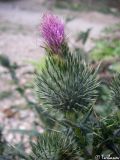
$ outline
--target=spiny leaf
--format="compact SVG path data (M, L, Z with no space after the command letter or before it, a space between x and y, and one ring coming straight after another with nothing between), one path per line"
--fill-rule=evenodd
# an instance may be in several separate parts
M120 109L120 74L118 74L114 79L112 83L111 90L111 96L112 100L119 109Z
M44 106L48 108L52 108L63 111L72 111L74 110L85 111L89 105L95 101L96 97L96 89L98 86L98 84L96 76L96 71L93 70L89 65L84 62L86 61L82 61L80 56L78 55L80 54L70 54L65 56L67 57L61 61L61 59L56 61L52 56L49 56L47 61L46 59L46 68L43 69L41 73L36 76L35 83L36 90L38 97L38 98L42 104Z
M73 136L68 133L64 134L62 133L52 132L50 133L45 133L39 136L39 137L36 143L32 143L32 154L25 160L34 160L32 159L41 160L74 160L79 160L80 155L80 151L78 146L77 145Z

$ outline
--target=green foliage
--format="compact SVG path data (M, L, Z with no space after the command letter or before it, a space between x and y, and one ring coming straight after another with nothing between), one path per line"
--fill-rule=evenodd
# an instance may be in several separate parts
M50 115L50 113L46 111L45 110L42 106L36 106L35 108L37 113L40 120L43 124L43 127L46 131L46 129L51 128L51 129L54 128L56 123L53 119L56 117L60 117L61 116L57 114L53 115Z
M85 44L88 38L91 31L91 28L89 28L84 32L80 32L78 35L76 40L79 41L81 40L83 45Z
M37 143L32 143L32 154L27 157L26 160L48 160L79 160L80 155L80 151L78 146L77 145L73 136L68 133L65 134L61 133L53 132L49 132L51 133L45 133L39 136Z
M120 24L118 23L112 26L106 27L103 32L107 34L114 33L120 31Z
M81 6L81 3L79 1L75 2L70 0L70 3L68 3L68 1L59 0L61 1L55 0L55 7L60 8L68 9L77 10L81 10L83 6Z
M101 153L105 153L105 151L110 151L108 152L109 154L111 150L112 151L114 156L115 156L115 155L119 157L120 155L120 149L119 151L120 145L120 134L119 136L120 128L120 121L119 114L112 114L114 115L109 115L109 116L100 120L100 124L99 127L95 128L95 132L97 132L97 134L95 134L93 141L93 145L95 145L95 146L94 150L95 154L100 154L101 156Z
M5 67L8 68L10 68L11 65L8 57L2 54L0 56L0 64Z
M100 60L106 60L111 59L115 57L119 57L120 55L120 43L119 39L118 41L112 40L114 41L110 41L103 39L105 40L101 39L103 40L98 40L96 43L96 45L95 50L94 48L91 54L92 59L95 60L99 61Z
M41 73L37 75L35 80L36 90L38 97L38 98L44 107L57 109L63 111L63 112L70 111L78 111L76 110L82 111L86 110L95 100L96 96L96 89L98 85L96 77L96 71L95 71L87 64L83 61L81 61L81 56L78 54L69 54L65 60L61 59L57 59L51 56L50 55L46 61L46 65L44 69L42 71L42 75Z
M108 2L113 0L99 0L101 1L95 0L83 0L85 1L79 0L65 0L67 1L61 0L55 0L55 7L62 9L62 8L66 9L70 9L76 11L94 11L101 12L105 14L110 14L110 13L115 15L119 15L119 8L117 11L117 6L118 6L120 5L116 3L120 3L116 0L114 0L116 1L112 3L115 4L116 4L116 7L115 8L109 5L109 3L111 3L112 2Z
M116 24L116 25L106 28L103 30L104 36L103 36L99 39L95 41L95 47L91 52L91 57L92 59L97 61L102 60L106 60L111 59L117 57L119 57L120 55L120 42L119 38L120 24Z
M112 95L112 99L116 106L120 109L120 74L118 74L114 79L111 87L112 91L111 90Z
M109 66L109 70L115 72L120 73L120 63L116 63L118 62L114 63L113 64Z

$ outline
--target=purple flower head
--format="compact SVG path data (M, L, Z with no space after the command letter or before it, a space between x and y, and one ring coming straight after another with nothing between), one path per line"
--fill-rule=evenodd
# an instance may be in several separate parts
M45 41L48 45L49 47L55 51L59 51L58 50L63 42L64 42L65 37L64 30L64 25L62 21L56 16L48 13L49 14L45 14L42 19L41 28L42 37L43 37Z

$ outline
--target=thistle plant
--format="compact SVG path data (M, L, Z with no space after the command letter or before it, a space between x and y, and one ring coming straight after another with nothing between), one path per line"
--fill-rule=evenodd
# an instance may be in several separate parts
M96 77L96 72L87 64L83 61L81 60L81 56L75 53L74 54L70 53L69 49L65 40L64 26L62 22L58 19L58 17L47 14L43 16L43 20L41 30L44 41L46 41L48 49L52 49L56 53L51 55L50 56L48 51L48 57L46 60L46 67L42 70L42 74L38 74L36 78L36 90L38 94L38 97L43 106L50 108L53 108L67 112L71 111L74 112L80 111L87 110L91 103L92 104L96 96L96 89L98 85ZM57 60L55 57L55 54L57 54L58 54ZM60 52L61 53L63 57L61 58Z
M65 36L64 25L62 21L58 17L51 14L44 14L41 25L41 34L43 38L44 42L44 47L46 51L46 55L45 64L41 72L37 71L35 78L35 89L37 98L40 105L40 111L37 107L37 111L40 115L42 110L44 117L49 120L54 122L54 127L46 128L43 134L38 137L36 142L31 144L32 148L31 154L27 155L26 154L22 155L22 158L28 160L90 160L95 159L96 155L98 159L103 159L103 155L115 157L120 157L120 113L119 109L120 103L120 99L119 95L120 91L120 74L112 81L110 94L111 92L112 102L108 104L111 105L113 101L117 107L111 114L106 117L102 117L96 110L95 105L99 97L97 97L97 91L100 84L97 74L98 68L93 69L89 63L85 61L85 58L83 58L81 53L71 53L66 40Z
M119 110L115 111L103 119L99 113L96 113L95 109L95 105L97 98L97 89L100 84L97 75L97 69L93 69L87 61L82 57L82 53L71 53L68 46L65 36L64 25L62 21L57 17L51 14L45 14L42 21L41 26L41 31L43 39L45 43L46 54L47 56L44 68L42 68L42 72L36 74L35 83L35 87L36 93L38 100L44 111L51 116L45 117L57 123L57 125L53 128L62 135L60 135L49 129L43 136L38 138L38 142L33 146L34 156L38 158L35 159L40 159L37 157L45 157L41 159L60 160L79 160L82 158L87 160L90 159L95 159L95 155L101 155L106 153L111 154L114 156L120 156L120 117ZM118 75L117 79L113 81L111 89L113 100L119 108L120 102L118 93L120 93L120 80ZM60 114L62 118L59 118L58 113ZM62 157L63 153L67 155ZM65 134L69 132L70 134ZM53 138L55 140L50 140ZM64 139L65 143L63 145Z
M97 69L93 69L87 61L82 57L82 53L71 53L68 46L65 36L64 25L56 16L47 14L43 16L41 28L41 32L46 46L45 46L47 58L46 59L44 68L42 68L42 72L38 72L35 79L35 89L37 94L38 100L42 107L44 111L48 113L51 116L45 117L57 123L55 129L62 133L67 139L66 146L70 146L74 141L73 150L77 150L77 156L70 153L68 157L61 158L63 159L68 160L66 159L78 160L82 158L85 159L95 159L95 155L101 155L107 152L115 156L120 156L120 117L119 110L115 111L106 117L104 118L98 113L96 113L95 109L95 105L97 98L97 88L99 87L100 83L97 76ZM53 148L52 156L54 157L59 149L59 138L55 138L56 145L55 149L53 143L50 139L52 131L46 131L45 138L45 146L37 145L40 142L37 142L36 146L40 155L46 154L48 159L52 160L55 158L50 158L51 152L50 152ZM119 108L120 102L119 98L120 88L120 81L119 76L113 80L111 87L111 95L114 102ZM62 152L61 155L57 156L56 160L59 160L62 155ZM61 139L61 144L63 145L63 149L65 153L66 151L63 144ZM60 120L58 113L63 116ZM71 136L74 140L73 142L69 139ZM66 135L70 130L72 134ZM48 144L49 150L45 148ZM45 153L41 152L45 149ZM44 149L40 148L44 147Z

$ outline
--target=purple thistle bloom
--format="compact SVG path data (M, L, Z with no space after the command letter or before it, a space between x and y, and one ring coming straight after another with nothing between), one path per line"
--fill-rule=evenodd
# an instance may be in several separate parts
M45 14L43 17L43 19L41 25L41 29L42 37L43 37L45 41L51 49L55 51L55 52L58 51L61 46L61 45L64 41L65 37L64 30L64 25L62 21L56 16L51 14Z

